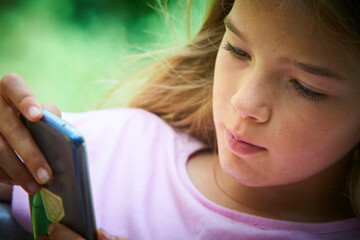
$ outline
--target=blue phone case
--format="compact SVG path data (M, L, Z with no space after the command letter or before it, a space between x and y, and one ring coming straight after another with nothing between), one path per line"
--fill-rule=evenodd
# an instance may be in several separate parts
M53 178L48 184L44 185L45 188L58 195L62 198L65 214L60 222L73 230L88 240L96 239L96 228L92 200L91 192L88 174L87 160L84 140L79 131L54 114L44 108L44 114L42 119L37 122L30 122L21 115L21 120L28 129L47 160L53 172ZM46 235L47 228L51 222L47 218L40 193L33 195L29 195L29 197L34 234L34 238L39 236Z

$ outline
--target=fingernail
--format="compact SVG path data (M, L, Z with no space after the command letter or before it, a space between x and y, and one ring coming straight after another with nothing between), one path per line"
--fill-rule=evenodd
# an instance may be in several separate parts
M33 182L30 182L26 184L26 188L31 192L34 193L38 191L39 189L39 187L37 183Z
M43 168L39 168L37 172L37 176L42 184L44 184L50 179L50 175L49 175L48 171Z
M41 113L41 111L39 110L40 109L34 106L31 106L28 110L28 114L33 118L34 118L38 117Z
M48 236L49 234L50 236L53 232L55 228L53 224L49 225L49 227L47 229Z

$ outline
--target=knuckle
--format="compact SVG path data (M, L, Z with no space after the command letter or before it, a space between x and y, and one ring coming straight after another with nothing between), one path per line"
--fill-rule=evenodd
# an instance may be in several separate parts
M30 169L36 168L40 158L39 155L39 153L32 148L29 152L23 154L23 160L25 165Z
M7 153L9 148L8 147L7 145L1 137L0 139L0 162L2 162L4 158L8 155Z
M4 104L3 106L2 104L2 108L1 111L4 116L12 116L10 115L15 114L16 109L15 111L10 105L6 104Z
M23 179L27 177L22 170L21 167L15 167L17 168L13 168L11 172L9 172L9 176L10 174L14 179L16 182L23 183L24 181Z
M4 145L0 145L0 162L1 164L4 160L6 153L6 149L2 146Z
M18 133L20 127L18 123L15 121L8 121L4 123L3 122L2 132L3 136L8 140L12 141L13 140L18 139L19 133L19 131Z
M14 164L14 166L10 169L12 170L7 172L7 173L13 180L15 182L20 185L22 185L26 186L26 184L34 180L32 176L26 168L22 163L18 164Z

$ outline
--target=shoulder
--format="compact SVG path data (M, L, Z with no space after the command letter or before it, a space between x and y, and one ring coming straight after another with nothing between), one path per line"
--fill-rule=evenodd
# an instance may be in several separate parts
M64 113L63 118L81 131L84 135L93 134L107 134L123 132L133 132L133 135L141 134L147 132L147 133L157 131L158 134L174 131L168 124L156 115L143 109L131 108L118 108L116 109L112 109L98 110L80 113Z
M111 123L119 124L132 123L136 123L155 122L160 123L162 120L156 115L152 113L142 109L134 108L116 108L114 109L95 110L91 111L78 113L64 113L63 118L67 121L76 126L82 126L83 124L88 125L94 124Z
M119 108L115 109L109 109L92 111L80 113L63 113L63 119L76 127L83 135L88 145L98 144L111 146L115 143L126 143L127 146L135 146L132 144L146 143L146 145L150 147L154 144L160 145L160 143L165 144L176 143L176 145L183 146L198 141L185 133L181 133L172 128L171 126L158 116L145 110L136 108Z

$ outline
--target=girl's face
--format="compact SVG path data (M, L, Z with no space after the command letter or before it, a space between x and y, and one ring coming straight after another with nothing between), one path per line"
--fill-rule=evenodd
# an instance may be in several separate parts
M317 26L311 12L302 11L295 1L287 1L285 8L280 9L279 1L271 0L266 1L236 0L232 10L225 20L226 30L217 58L215 68L213 106L220 162L224 171L241 183L250 186L272 186L292 183L300 181L330 169L336 163L341 163L345 156L360 141L360 73L349 60L344 49Z

